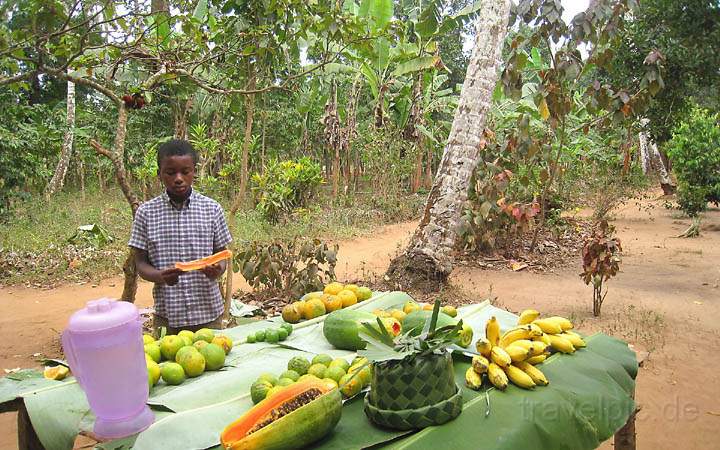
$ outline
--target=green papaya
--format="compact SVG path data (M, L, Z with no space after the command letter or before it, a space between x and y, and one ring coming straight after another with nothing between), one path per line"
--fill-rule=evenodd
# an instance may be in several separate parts
M362 322L376 323L376 316L368 312L356 310L345 309L341 309L332 312L325 318L323 326L323 333L328 342L336 348L353 351L365 348L366 342L360 338L359 333Z

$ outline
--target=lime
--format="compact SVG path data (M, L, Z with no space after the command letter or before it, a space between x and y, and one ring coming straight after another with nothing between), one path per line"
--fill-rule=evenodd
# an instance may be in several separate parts
M273 386L269 381L257 379L251 386L250 392L252 401L256 404L265 399L268 392Z
M246 342L249 343L254 343L256 342L256 338L255 334L251 334L246 337Z
M258 378L258 380L262 380L266 381L270 383L274 386L278 383L278 379L274 374L268 373L262 373Z
M265 330L265 341L272 344L279 342L279 338L278 331L274 329L269 329Z
M184 381L186 377L183 368L180 364L172 362L167 362L162 365L161 370L161 376L163 380L166 383L170 385L179 385Z
M193 341L203 340L209 343L211 343L214 337L214 333L211 329L205 328L201 328L203 329L200 329L194 333Z
M325 378L329 378L335 380L333 381L337 382L346 374L345 370L341 369L343 368L338 366L332 366L334 367L329 367L325 372Z
M332 367L336 366L341 367L344 371L348 370L350 366L348 362L345 359L341 358L337 358L333 360L332 361L328 367Z
M316 376L316 377L321 379L325 377L325 372L327 368L324 364L318 363L316 364L312 364L308 369L308 374Z
M279 378L288 378L294 381L298 380L300 376L296 371L292 370L287 370L281 374Z
M327 368L333 360L333 359L330 355L324 354L317 354L312 360L312 364L322 364L326 366Z
M203 347L200 351L201 355L204 357L206 364L206 370L212 371L213 370L217 370L223 367L225 360L226 355L224 349L218 345L211 343Z
M293 370L300 375L306 374L311 364L306 358L300 356L296 356L289 360L287 368L289 370Z
M143 334L143 344L146 345L155 342L155 341L154 337L148 334Z
M266 337L266 330L260 330L255 333L255 338L257 342L261 342L265 341Z
M277 329L277 332L279 340L282 341L286 340L288 336L288 333L286 329L284 328L281 328Z
M294 327L290 324L288 323L285 323L281 324L281 327L287 331L288 336L292 334L293 328Z
M147 355L151 357L154 362L159 363L161 359L161 353L159 345L155 342L144 345L144 350Z
M282 387L287 386L291 384L295 383L295 381L289 378L280 378L277 385Z

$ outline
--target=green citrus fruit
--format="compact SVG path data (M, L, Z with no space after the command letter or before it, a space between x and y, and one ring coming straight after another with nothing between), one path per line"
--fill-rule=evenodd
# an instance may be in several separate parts
M289 370L293 370L300 375L306 374L311 364L306 358L300 356L296 356L289 360L287 368Z
M302 312L299 302L295 302L287 305L283 307L281 315L284 321L290 323L295 323L299 322L302 317Z
M288 336L288 333L286 329L281 327L277 329L277 332L279 340L282 341L286 340Z
M365 287L359 287L357 291L357 295L358 301L364 301L370 299L372 296L372 292L369 288Z
M147 361L147 365L148 379L149 389L156 385L160 378L161 374L161 370L159 366L156 362L152 361Z
M195 348L198 350L202 350L205 346L209 345L207 341L201 340L198 341L192 344L194 348Z
M148 334L143 334L143 344L146 345L155 342L155 341L154 337Z
M262 380L266 381L270 383L274 386L278 383L278 379L274 374L268 373L262 373L258 378L258 380Z
M283 323L282 325L281 323L281 327L287 331L288 336L292 335L293 327L291 324L287 323Z
M273 387L267 392L266 398L268 398L275 394L285 388L283 387L285 386L277 386L277 385Z
M226 355L229 354L233 347L233 342L231 338L227 336L223 335L218 335L213 339L212 343L217 345L221 347L224 351Z
M343 368L336 365L337 366L329 367L325 372L325 378L329 378L334 380L336 383L347 373L342 369Z
M337 358L333 360L332 361L328 367L332 367L336 366L340 367L345 371L347 372L348 368L349 370L350 364L343 358Z
M211 343L203 347L200 351L205 360L205 368L210 371L217 370L224 366L225 360L226 355L224 349L218 345Z
M336 389L338 386L338 385L337 381L331 378L323 378L322 381L327 383L335 387Z
M155 342L144 345L144 350L146 354L152 358L154 362L159 363L161 359L161 355L160 346Z
M254 343L256 342L256 338L255 334L251 334L246 337L246 343Z
M252 401L256 404L265 399L268 392L273 386L269 381L257 379L251 386L250 392Z
M204 373L206 366L206 361L202 354L193 347L188 347L194 350L183 354L177 361L182 367L188 377L196 377Z
M278 386L284 387L289 385L295 383L295 381L291 379L287 378L280 378L278 381Z
M192 342L194 339L194 334L192 331L188 330L181 330L177 335L181 337L185 337L190 339Z
M185 380L186 376L183 368L180 364L172 362L165 362L161 367L161 376L163 380L169 385L179 385Z
M307 380L312 380L316 381L320 379L315 376L310 374L306 374L299 377L298 382L301 382Z
M341 392L345 398L349 398L353 396L358 394L362 388L362 385L359 377L355 377L351 374L347 374L342 377L338 383Z
M256 342L264 342L266 338L266 330L260 330L255 333L255 338Z
M195 342L199 340L203 340L209 343L211 343L214 337L214 332L210 329L206 328L202 328L195 332L193 337L193 341Z
M179 336L175 335L165 335L160 342L160 348L162 356L165 360L174 361L177 351L185 345L184 341Z
M316 377L321 379L325 377L325 372L327 368L324 364L323 364L317 363L319 364L312 364L308 369L308 374L316 376Z
M277 343L279 342L279 338L278 331L274 329L268 329L266 330L265 331L265 341L272 344Z
M337 282L332 282L325 286L324 290L323 291L325 294L336 295L341 291L345 288L344 287L341 283Z
M187 346L183 346L176 354L175 358L175 362L180 363L180 359L186 355L187 353L194 352L198 352L198 349L191 345Z
M326 366L327 368L333 360L333 358L332 357L326 354L318 354L312 359L311 363L314 364L322 364Z
M296 371L292 370L287 370L281 374L279 378L288 378L294 381L298 380L300 376Z

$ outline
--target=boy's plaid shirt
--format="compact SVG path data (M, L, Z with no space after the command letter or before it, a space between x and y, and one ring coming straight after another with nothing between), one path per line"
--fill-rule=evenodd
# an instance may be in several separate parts
M141 205L138 209L133 223L131 235L128 245L148 252L149 263L154 267L161 270L174 267L175 262L186 262L211 255L218 249L230 243L232 239L221 206L215 201L193 190L181 209L175 208L166 192ZM217 281L209 279L200 270L180 274L178 283L174 287L156 283L153 289L156 314L166 318L171 327L189 326L209 322L216 319L223 311L224 304Z

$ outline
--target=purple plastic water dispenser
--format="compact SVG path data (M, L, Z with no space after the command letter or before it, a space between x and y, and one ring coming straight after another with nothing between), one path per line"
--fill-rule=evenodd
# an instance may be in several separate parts
M86 307L72 314L62 336L63 348L72 372L85 393L91 408L96 417L94 433L101 438L121 438L140 432L153 423L154 415L146 404L148 397L148 377L142 338L142 322L137 309L132 303L104 298L87 302Z

